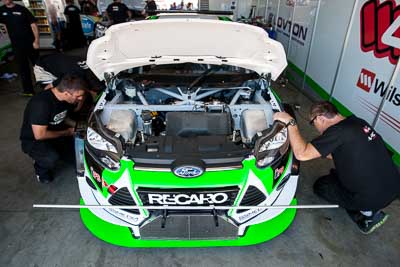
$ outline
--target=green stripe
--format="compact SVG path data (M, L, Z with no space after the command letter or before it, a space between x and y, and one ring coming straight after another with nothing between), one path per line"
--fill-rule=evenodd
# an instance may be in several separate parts
M300 76L304 76L305 74L305 81L311 89L313 89L322 99L327 100L329 99L329 95L326 90L325 90L311 78L307 75L298 67L294 64L292 62L288 61L288 67ZM340 113L344 116L348 116L353 114L350 110L334 98L332 97L330 101L334 104ZM393 148L386 142L385 143L387 148L394 154L392 158L392 159L396 165L400 167L400 153L398 152ZM294 77L290 75L288 78L290 77L291 80L294 80Z

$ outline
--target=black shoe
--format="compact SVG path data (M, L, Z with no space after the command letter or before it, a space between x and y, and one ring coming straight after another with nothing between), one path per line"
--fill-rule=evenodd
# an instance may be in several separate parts
M357 224L360 230L363 234L369 234L371 233L381 226L382 226L389 216L383 212L382 211L378 211L371 216L364 216L364 219L359 221Z
M46 184L48 184L54 180L54 178L50 175L40 175L36 174L36 178L38 181L38 182Z

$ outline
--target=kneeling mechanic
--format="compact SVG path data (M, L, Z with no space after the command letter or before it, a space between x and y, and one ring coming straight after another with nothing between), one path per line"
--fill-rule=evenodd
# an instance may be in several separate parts
M74 132L74 122L67 118L68 113L74 109L74 105L83 99L86 89L86 84L77 75L65 75L57 86L49 90L42 91L36 95L30 100L25 108L23 122L20 135L21 144L23 152L27 154L33 159L36 176L39 182L48 183L53 180L53 173L57 160L61 158L73 160L73 152L74 148L72 136Z
M337 204L346 210L351 218L358 226L361 232L369 234L384 223L388 216L381 210L387 206L400 195L400 176L394 165L381 137L367 122L353 115L347 118L340 115L334 105L328 102L319 102L312 106L310 114L310 123L319 131L320 135L308 144L301 136L295 120L287 113L281 112L274 114L274 119L284 122L288 126L289 140L296 158L303 161L321 157L333 159L336 169L332 169L330 173L318 179L314 185L314 193L331 203Z

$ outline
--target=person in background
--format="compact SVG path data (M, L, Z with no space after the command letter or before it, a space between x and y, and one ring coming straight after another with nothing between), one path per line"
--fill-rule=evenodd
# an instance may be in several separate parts
M67 22L66 27L65 42L65 46L69 48L78 48L82 47L86 45L86 39L83 33L80 17L81 10L75 5L73 0L66 0L66 6L64 10L64 14L66 17Z
M95 1L93 0L85 0L81 2L80 1L81 10L82 14L92 16L98 16L99 14L97 6Z
M173 2L170 6L170 10L176 10L177 9L176 2Z
M178 7L177 9L180 10L185 10L185 5L183 0Z
M73 138L75 123L67 118L68 114L74 107L73 105L80 101L83 97L86 89L86 85L79 76L73 75L65 75L56 87L40 92L30 99L25 109L20 136L22 150L32 158L34 162L34 167L37 180L42 183L50 183L53 179L53 172L57 161L60 157L73 162L74 155L73 150Z
M112 24L117 24L121 23L126 22L131 19L131 13L127 6L120 1L122 0L114 0L107 8L105 13L106 17L110 20Z
M18 66L22 84L23 91L22 96L32 96L34 93L31 75L31 69L30 62L33 66L39 55L38 48L39 50L39 32L35 17L32 14L28 9L20 5L16 4L11 0L2 0L4 5L0 7L0 22L6 25Z
M188 2L186 6L186 10L193 10L193 4L190 2Z
M148 16L151 16L156 15L157 6L154 0L150 0L146 2L145 10Z
M48 10L48 14L50 26L53 33L53 44L57 51L62 52L64 47L62 37L61 35L62 31L62 25L59 20L57 16L57 10L54 4L50 3L47 8Z
M400 195L400 176L380 135L365 121L353 115L349 117L344 117L340 115L334 105L326 101L316 103L311 107L310 116L310 122L321 135L309 143L302 138L294 118L286 112L279 112L274 114L274 119L283 122L287 126L290 144L297 160L304 161L322 157L334 160L335 168L327 175L320 177L314 184L314 193L331 203L336 204L345 209L351 218L357 225L362 233L369 234L382 225L388 217L382 210Z

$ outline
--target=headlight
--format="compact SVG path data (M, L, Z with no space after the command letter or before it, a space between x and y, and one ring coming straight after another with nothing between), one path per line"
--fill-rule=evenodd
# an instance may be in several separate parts
M113 170L119 169L120 165L120 160L123 154L124 147L120 135L102 126L102 123L99 114L102 111L95 111L92 115L89 120L89 126L87 129L86 144L91 153L93 158L104 167Z
M94 148L99 150L106 151L110 152L117 153L117 150L115 146L113 145L99 134L90 127L88 127L87 130L87 140L90 145Z
M257 133L257 138L255 144L255 149L256 165L259 167L266 167L272 164L285 155L289 147L288 133L287 129L283 123L279 122L274 122L272 128L266 130L260 133Z

